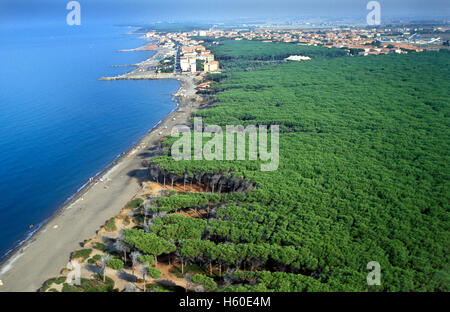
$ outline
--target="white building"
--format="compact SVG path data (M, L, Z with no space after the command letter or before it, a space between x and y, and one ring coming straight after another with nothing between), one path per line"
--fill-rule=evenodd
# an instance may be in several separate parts
M292 55L290 56L284 60L288 61L302 61L311 60L311 58L306 56L296 55Z
M182 71L185 72L190 71L190 67L189 60L186 58L180 58L180 66Z
M191 57L184 57L180 58L180 66L182 71L185 72L195 72L197 71L196 64L196 59Z

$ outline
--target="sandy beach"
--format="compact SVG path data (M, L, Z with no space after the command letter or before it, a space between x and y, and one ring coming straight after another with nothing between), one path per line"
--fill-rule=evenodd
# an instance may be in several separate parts
M176 76L182 83L177 98L178 108L149 133L119 160L107 170L97 177L96 181L90 184L78 194L24 244L9 257L0 267L0 292L23 291L37 291L47 279L58 276L62 268L66 267L72 251L80 248L83 241L96 234L97 230L110 218L116 216L121 210L141 189L141 182L146 176L146 170L142 165L142 161L155 155L153 147L157 145L160 139L170 133L173 126L188 123L192 112L197 109L200 102L198 97L195 93L195 85L192 76Z

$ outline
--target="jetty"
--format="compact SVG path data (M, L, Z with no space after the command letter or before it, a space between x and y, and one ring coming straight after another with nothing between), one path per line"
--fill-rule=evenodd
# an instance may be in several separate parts
M104 81L121 80L135 80L148 79L152 80L159 79L176 79L182 76L178 74L168 73L143 72L145 73L135 74L129 73L122 75L115 76L109 77L102 77L98 79Z
M127 73L109 77L102 77L98 79L104 81L119 80L123 80L158 79L175 79L179 78L180 74L170 73L157 73L156 69L161 59L171 51L167 48L155 47L156 54L149 58L141 62L136 64L124 65L113 65L113 67L136 67ZM125 50L120 51L137 51L148 50L147 46L146 46L135 49Z

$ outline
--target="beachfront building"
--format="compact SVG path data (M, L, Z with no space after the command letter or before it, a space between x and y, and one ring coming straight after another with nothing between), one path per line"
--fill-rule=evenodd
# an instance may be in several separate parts
M194 57L181 57L180 60L180 66L182 71L185 72L195 72L197 71L196 64L196 58Z
M207 72L215 72L219 70L219 66L218 62L214 61L214 55L208 50L203 46L202 46L197 43L192 43L189 45L181 47L182 56L180 59L180 65L182 72L197 72L197 70L202 70L202 68L198 68L199 64L196 62L203 61L203 69Z
M183 46L182 49L182 53L191 53L198 52L203 53L201 52L206 52L206 48L203 46L199 45L196 45L192 46Z
M180 66L182 71L185 72L190 71L190 66L188 58L183 57L181 58L180 59Z
M204 72L218 72L219 70L219 62L217 61L214 61L210 62L205 62L204 65Z
M213 62L214 60L214 55L209 52L209 51L205 52L202 52L198 57L197 55L197 59L202 60L206 62Z
M195 73L197 71L196 62L192 63L190 65L190 72Z

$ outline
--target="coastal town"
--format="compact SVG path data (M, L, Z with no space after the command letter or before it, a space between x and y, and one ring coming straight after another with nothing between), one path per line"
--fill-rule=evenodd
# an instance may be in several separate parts
M136 68L124 74L113 77L103 77L99 80L141 79L153 79L176 78L177 76L186 74L193 75L203 78L206 73L220 73L220 68L219 63L215 58L213 54L202 45L203 41L191 39L189 33L175 33L161 34L154 32L147 32L144 36L149 42L148 44L132 50L121 51L119 52L140 51L153 51L157 52L150 58L140 63L131 65L136 67Z
M128 72L98 80L137 80L176 79L182 84L172 98L177 107L164 119L155 124L142 139L104 170L89 180L53 219L45 224L32 241L19 250L0 271L0 291L15 290L49 292L100 291L147 292L189 292L250 290L279 291L336 290L317 279L324 274L314 253L279 244L276 239L301 241L303 211L296 215L297 199L285 203L292 213L292 220L263 202L258 202L259 209L228 205L229 194L244 197L254 189L277 195L280 207L284 207L285 188L295 194L298 186L308 188L310 179L298 174L299 185L275 183L258 172L254 173L260 184L251 182L251 175L241 174L228 178L222 173L204 171L188 175L187 166L178 174L167 153L169 136L178 125L192 126L192 116L201 110L214 109L212 97L222 89L220 79L232 79L234 71L248 76L246 81L233 81L239 87L236 94L228 93L231 99L223 105L234 105L233 100L246 110L234 113L236 120L262 123L268 114L285 127L284 139L296 143L308 135L325 138L327 127L314 123L322 107L329 107L323 115L359 125L360 121L347 116L360 116L366 108L378 112L377 99L362 97L368 86L379 82L381 91L391 86L385 82L392 74L399 82L399 86L392 86L392 94L399 93L397 99L379 113L381 117L387 111L397 109L396 103L405 97L403 92L408 86L423 97L426 93L391 68L400 59L412 60L401 67L421 78L437 71L428 58L427 51L443 64L449 48L450 26L430 26L294 28L245 27L220 29L216 26L199 30L155 30L146 27L136 28L128 34L146 40L140 47L116 52L148 51L151 56L136 64L110 64L114 67L130 67ZM349 127L347 133L369 140L375 131L366 137L366 129L384 129L384 117L377 120L367 118L369 126L361 122L362 132ZM289 281L288 286L268 286L264 283L255 284L258 271L264 277ZM258 221L265 206L268 212L264 218L275 217L285 229L273 229ZM373 63L379 63L379 76L356 72L359 65ZM42 264L35 274L21 275L32 259L40 257ZM230 52L226 44L244 46L250 43L251 56ZM357 85L355 77L342 77L343 64L368 85ZM285 151L291 164L300 163L302 155ZM71 273L76 266L80 270L80 285L73 284ZM304 169L303 176L321 178L321 171ZM167 170L152 161L159 157L167 157ZM260 95L263 91L277 101L268 105ZM334 154L329 162L334 166L334 158L344 163L349 154L342 156ZM338 221L353 228L355 222L352 216ZM271 245L261 241L266 232L275 237ZM280 168L281 174L272 180L293 174L290 169ZM230 218L245 218L250 219L235 226ZM314 120L308 129L296 120ZM423 104L439 109L432 97ZM342 79L337 87L336 81L328 77L330 73ZM221 118L232 113L211 110ZM312 194L322 185L313 185L308 191ZM346 96L339 103L334 101L337 94ZM336 106L345 112L345 118L336 113ZM222 234L225 223L234 226ZM303 274L304 267L313 273L307 276ZM348 178L356 171L350 166ZM306 67L314 68L309 72L301 72ZM370 154L377 145L370 143ZM327 238L334 237L334 232L327 232ZM318 119L324 125L330 122L325 119ZM239 239L233 242L232 235L239 235ZM345 111L345 107L350 107L356 111ZM313 203L312 196L304 200ZM277 237L278 233L284 233L286 237ZM359 93L352 90L356 84ZM253 229L254 223L262 228ZM246 167L242 172L252 172ZM220 87L213 90L213 83ZM311 169L319 164L311 163ZM356 216L359 207L353 209ZM338 211L329 211L338 216Z
M312 46L321 46L329 48L334 48L343 49L350 53L356 50L356 55L371 55L395 53L421 52L425 50L436 50L442 45L448 47L450 27L439 26L423 27L396 27L388 28L348 27L332 28L310 29L285 29L281 30L267 29L259 29L249 30L245 29L237 30L219 30L199 31L188 33L187 36L212 37L217 39L222 38L229 38L235 40L260 40L264 42L281 42ZM425 33L428 35L420 35L420 33Z
M101 80L175 78L180 75L193 75L201 79L208 73L219 73L221 68L220 63L212 52L205 45L205 40L214 45L218 45L221 39L259 41L266 43L280 42L299 45L332 48L344 50L351 56L366 56L388 54L404 54L449 48L450 26L439 26L399 26L387 28L350 27L291 29L270 29L266 28L222 30L215 28L185 32L165 32L152 30L143 32L143 37L148 40L148 44L132 50L124 50L120 51L157 51L152 57L137 64L133 64L134 69L124 74L113 77L102 77ZM311 59L307 56L293 55L284 60L289 61L306 61Z

